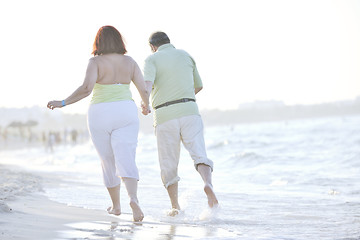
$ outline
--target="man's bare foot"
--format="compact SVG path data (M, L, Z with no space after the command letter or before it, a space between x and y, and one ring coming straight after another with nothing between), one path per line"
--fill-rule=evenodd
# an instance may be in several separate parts
M130 202L130 207L132 208L133 214L133 218L135 222L139 222L143 220L144 216L144 215L140 207L137 202L133 201Z
M213 187L211 185L207 184L206 184L204 188L204 190L207 196L208 200L208 204L210 208L217 207L218 205L218 201L213 190Z
M172 216L173 217L179 214L180 212L180 210L175 208L173 208L169 211L168 212L168 216Z
M107 210L108 213L111 214L116 215L117 216L121 214L121 209L114 209L111 207L110 206Z

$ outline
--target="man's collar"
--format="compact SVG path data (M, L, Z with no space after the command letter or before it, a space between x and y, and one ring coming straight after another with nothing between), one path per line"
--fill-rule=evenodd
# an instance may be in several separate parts
M168 44L164 44L158 47L157 51L161 51L162 50L170 47L175 48L171 43L166 43Z

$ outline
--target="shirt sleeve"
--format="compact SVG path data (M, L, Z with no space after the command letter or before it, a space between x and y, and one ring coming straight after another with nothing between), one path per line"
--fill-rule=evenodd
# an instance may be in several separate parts
M191 56L191 59L193 63L193 72L194 84L194 88L204 87L203 86L203 84L200 76L195 62L193 58Z
M154 83L156 75L156 69L154 61L151 57L150 55L145 61L144 66L144 79L145 81L149 81L153 83Z

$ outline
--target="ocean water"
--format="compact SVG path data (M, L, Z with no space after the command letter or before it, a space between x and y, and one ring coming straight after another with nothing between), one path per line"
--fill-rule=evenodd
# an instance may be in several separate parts
M153 134L140 135L137 154L137 163L140 173L138 197L145 216L144 221L169 224L174 227L170 232L180 232L183 226L200 227L217 231L216 236L225 239L297 239L308 239L341 240L360 239L360 116L337 117L221 126L205 127L205 137L208 155L214 162L213 183L221 207L214 211L208 209L201 178L195 170L187 150L182 149L179 170L179 199L183 212L178 216L173 218L166 215L171 206L166 191L162 186L157 158L156 139ZM91 143L72 146L58 146L53 153L46 152L43 148L38 148L6 152L0 152L1 163L11 163L42 174L44 178L43 191L50 199L74 206L97 209L106 209L111 203L106 190L102 183L100 164L97 154ZM126 191L122 187L121 192L122 211L126 214L131 212ZM163 239L182 239L181 234L176 238ZM169 232L161 236L171 236Z

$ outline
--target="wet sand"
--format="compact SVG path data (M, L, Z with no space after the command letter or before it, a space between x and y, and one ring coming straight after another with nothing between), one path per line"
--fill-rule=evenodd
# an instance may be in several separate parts
M40 239L44 240L49 239L175 239L235 239L236 234L223 229L216 229L204 226L196 226L188 224L182 224L170 222L174 218L169 217L169 222L159 221L154 220L151 216L145 216L144 221L140 223L133 222L131 213L123 213L119 216L110 215L104 210L100 210L88 209L70 206L52 201L45 196L42 191L42 185L45 176L39 176L35 174L20 170L13 166L0 165L0 239Z

